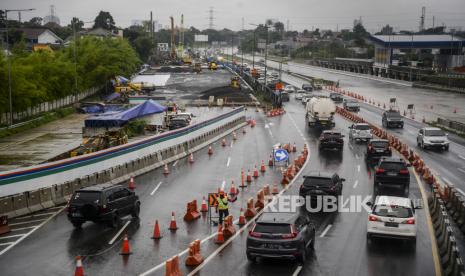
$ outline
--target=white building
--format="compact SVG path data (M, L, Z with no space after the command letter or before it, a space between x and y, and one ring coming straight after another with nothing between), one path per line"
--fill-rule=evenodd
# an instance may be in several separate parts
M28 42L29 44L33 45L38 44L57 45L62 44L63 40L50 30L45 28L24 28L19 30L23 31L24 37Z

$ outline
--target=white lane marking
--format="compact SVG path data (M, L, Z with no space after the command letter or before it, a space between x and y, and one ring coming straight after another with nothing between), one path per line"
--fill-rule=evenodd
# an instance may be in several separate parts
M417 133L407 128L407 132L408 132L413 135L417 134Z
M360 156L357 154L355 154L356 159L360 159Z
M28 226L30 227L15 228L11 229L11 231L21 231L26 229L30 229L35 227L37 226Z
M349 147L352 151L353 149L353 145L349 143Z
M126 223L118 232L110 241L110 242L107 244L112 245L115 241L121 234L124 230L130 223L131 222L130 220L126 222Z
M332 224L329 224L322 233L321 232L320 238L325 236L329 230L332 226Z
M356 180L353 186L354 190L356 188L359 182L360 181Z
M461 155L458 155L458 157L464 160L465 160L465 157Z
M231 157L228 157L226 166L229 167L231 161Z
M268 131L271 137L274 138L273 135L272 131L270 130L272 129L268 129Z
M306 138L297 125L294 119L290 114L291 113L286 113L297 130L302 139L306 142L307 142L307 139Z
M158 189L162 183L162 181L160 181L154 189L150 194L150 195L154 195L155 193Z
M464 196L465 196L465 192L459 188L456 187L456 190L462 194Z
M224 190L226 182L226 180L223 180L222 182L221 189Z
M15 242L9 242L5 243L0 243L0 246L10 245L14 243Z
M456 168L463 173L465 173L465 170L461 168Z
M361 166L359 165L357 165L357 171L360 172L361 170Z
M21 237L25 235L26 234L15 234L17 235L2 236L1 235L0 239L5 239L17 237Z
M233 147L234 142L232 141L231 140L230 148L234 148Z
M264 128L268 129L270 127L268 126L270 125L266 124L265 123Z
M301 270L302 270L302 266L298 266L292 275L293 276L298 276Z
M20 219L24 219L37 217L41 216L52 215L56 213L54 212L50 212L48 213L44 213L36 214L28 216L17 218L17 220Z
M175 167L177 165L178 161L177 159L173 164L172 166Z
M32 223L37 222L41 222L47 220L45 219L41 219L37 220L33 220L21 222L11 223L9 223L10 226L17 225Z
M61 207L63 208L61 209L54 214L56 215L53 215L45 220L40 224L32 230L17 240L1 251L0 252L0 256L4 254L4 253L8 251L17 244L19 243L44 225L48 222L55 217L65 209L65 207Z

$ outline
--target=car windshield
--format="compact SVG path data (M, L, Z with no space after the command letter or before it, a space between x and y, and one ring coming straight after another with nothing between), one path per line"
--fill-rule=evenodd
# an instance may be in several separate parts
M401 116L399 112L388 112L386 113L387 117L392 118L400 118Z
M355 125L355 129L360 130L368 130L370 129L369 125Z
M386 141L372 141L371 144L373 147L378 148L384 148L388 146L388 142Z
M406 207L402 206L392 205L376 205L373 211L373 214L379 216L387 217L402 218L408 218L412 216L412 212L411 208Z
M391 170L398 171L402 169L407 169L406 165L404 163L396 162L382 162L379 167L385 170Z
M79 191L74 194L72 201L74 203L83 203L88 202L97 203L99 202L101 193L96 191Z
M331 133L323 133L323 136L326 138L339 138L341 137L341 133L333 132L329 132Z
M253 231L259 233L278 234L287 234L291 233L291 228L289 224L285 224L265 223L257 223Z
M304 186L331 186L332 184L332 182L330 178L311 177L305 177L304 180Z
M428 136L445 136L444 132L442 130L436 129L438 130L434 129L436 130L425 130L425 135Z

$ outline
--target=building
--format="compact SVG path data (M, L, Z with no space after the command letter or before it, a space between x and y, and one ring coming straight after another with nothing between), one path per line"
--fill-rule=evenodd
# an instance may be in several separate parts
M58 45L62 44L63 40L50 30L45 28L21 28L23 29L19 29L22 33L28 44L31 47L37 44L50 45Z
M464 53L465 39L456 36L446 34L442 35L371 35L369 39L375 44L374 65L374 70L386 73L393 66L421 67L431 69L435 71L445 71L455 67L459 67L464 66Z

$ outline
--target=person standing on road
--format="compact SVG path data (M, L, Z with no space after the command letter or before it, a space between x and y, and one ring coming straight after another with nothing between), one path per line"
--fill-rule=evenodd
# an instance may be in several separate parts
M217 199L218 204L219 216L219 222L221 225L223 221L225 217L226 217L229 215L228 204L228 196L223 192L225 191L220 191L219 196Z

